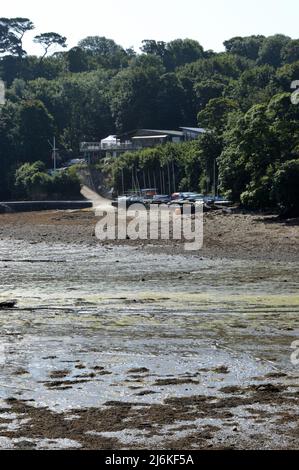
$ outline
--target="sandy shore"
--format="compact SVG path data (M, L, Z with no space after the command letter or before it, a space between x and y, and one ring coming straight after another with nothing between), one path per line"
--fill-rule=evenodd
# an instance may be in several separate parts
M213 258L244 259L255 259L290 262L299 260L299 220L279 221L276 216L270 216L243 214L227 214L220 211L204 214L204 244L203 249L191 254ZM184 241L171 240L167 241L135 241L129 240L110 242L100 242L95 236L95 227L98 220L95 215L93 210L82 210L80 211L50 211L0 215L0 238L6 238L24 240L33 243L43 242L54 243L60 242L79 245L114 244L122 244L130 246L143 246L155 251L161 251L175 254L184 252Z

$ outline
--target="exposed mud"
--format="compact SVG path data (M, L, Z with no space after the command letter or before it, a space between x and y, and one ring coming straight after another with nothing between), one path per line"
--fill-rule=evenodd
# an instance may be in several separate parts
M299 447L298 425L299 371L291 361L292 343L298 339L298 317L299 309L297 248L291 254L297 235L298 226L273 228L277 239L287 232L290 238L277 261L265 260L271 243L275 257L275 243L270 237L261 256L255 249L255 258L233 255L234 241L225 258L169 252L167 247L153 250L145 246L100 246L93 240L89 212L75 213L33 214L38 225L30 225L35 219L26 219L25 215L6 215L0 242L0 302L15 301L17 305L0 310L0 448L24 449L78 448L83 449L132 449L136 448L171 449L294 449ZM242 247L246 253L243 235L239 233ZM269 223L263 236L267 238ZM257 221L258 228L266 223Z
M294 409L298 403L298 394L289 391L290 387L277 387L270 384L266 387L235 387L234 392L238 396L220 398L216 396L196 396L169 398L160 404L155 404L116 402L108 402L99 408L90 408L58 413L45 408L36 408L23 401L12 399L6 401L8 407L7 412L15 416L14 422L20 425L13 430L7 429L1 432L2 438L11 439L20 446L25 440L27 448L30 442L69 440L74 442L83 449L131 449L149 446L154 449L174 449L241 448L246 449L297 448L298 440L298 415ZM277 411L283 405L284 411ZM250 408L259 405L259 409Z
M298 219L282 221L275 216L268 216L248 214L229 214L222 210L204 214L204 247L196 255L217 258L223 258L283 261L299 261L299 223ZM61 243L74 245L114 245L139 246L150 251L160 253L180 254L185 252L184 248L185 240L120 240L101 242L95 236L95 228L97 220L94 210L86 209L87 210L61 211L50 211L14 214L0 214L0 237L23 240L33 243ZM102 200L99 207L101 211L107 210L105 200Z

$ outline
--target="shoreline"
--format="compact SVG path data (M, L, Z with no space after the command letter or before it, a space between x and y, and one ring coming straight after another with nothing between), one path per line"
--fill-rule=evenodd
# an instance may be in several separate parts
M96 224L99 220L92 209L84 209L82 210L58 210L20 213L0 214L0 238L23 240L33 244L43 242L50 244L60 243L76 245L130 246L148 250L156 253L179 254L211 258L250 260L259 260L283 262L299 262L299 224L298 219L287 221L280 221L274 215L230 214L220 211L204 214L204 244L202 250L189 252L184 249L185 240L113 240L101 241L96 238L95 233Z

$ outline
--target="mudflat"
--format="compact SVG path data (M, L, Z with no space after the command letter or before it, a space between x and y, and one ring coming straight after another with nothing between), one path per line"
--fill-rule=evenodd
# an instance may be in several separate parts
M276 215L228 214L222 211L215 211L204 215L204 244L202 250L190 254L196 255L220 258L268 260L279 261L290 261L299 260L299 219L281 220ZM93 245L101 243L103 244L135 246L147 246L156 251L163 251L169 253L184 253L184 240L139 240L135 241L129 240L100 242L95 236L95 227L98 220L93 210L77 210L73 211L51 211L10 214L0 214L0 237L24 240L31 242L63 243L80 245L84 244Z
M298 383L299 375L295 343L298 339L299 289L298 226L296 221L280 222L269 216L213 213L205 215L204 249L197 253L184 252L183 241L134 242L130 240L101 243L94 235L97 220L92 211L51 212L0 215L0 302L4 303L0 311L0 449L143 449L299 449Z

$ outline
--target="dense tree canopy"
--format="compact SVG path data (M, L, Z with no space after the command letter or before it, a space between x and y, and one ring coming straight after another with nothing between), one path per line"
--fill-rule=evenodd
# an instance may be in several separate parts
M295 206L296 192L291 192L297 173L299 145L299 107L292 104L290 97L296 90L296 82L299 78L299 40L278 34L270 37L259 36L235 37L224 42L225 52L205 51L199 43L191 39L180 39L168 42L144 39L140 52L124 48L111 39L98 35L82 39L76 47L66 50L66 38L55 32L46 32L35 37L35 41L44 47L41 57L29 56L23 48L23 36L35 27L28 18L0 18L0 78L6 82L6 104L0 108L0 198L13 197L13 182L16 169L21 165L41 161L49 168L51 161L51 149L48 142L56 135L61 160L79 155L79 141L98 141L108 135L138 128L175 129L181 126L205 127L207 132L196 142L148 150L141 154L131 154L109 164L115 186L120 182L120 168L124 165L129 176L133 161L136 168L152 175L151 179L161 177L159 168L163 168L168 176L169 164L179 187L191 190L212 191L215 162L219 189L245 205L254 208ZM288 180L291 194L284 193L283 186ZM44 169L41 175L35 178L45 179Z

